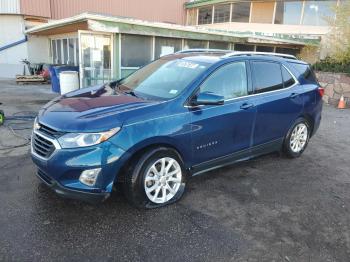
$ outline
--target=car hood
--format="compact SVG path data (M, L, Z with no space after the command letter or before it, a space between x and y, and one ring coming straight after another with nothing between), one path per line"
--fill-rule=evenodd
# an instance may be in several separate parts
M116 93L109 87L104 86L102 87L93 87L81 89L56 98L45 105L39 112L38 119L40 123L59 131L72 132L90 132L105 131L117 127L121 127L123 123L127 118L127 114L133 113L141 114L140 109L160 104L160 102L147 100L130 95Z

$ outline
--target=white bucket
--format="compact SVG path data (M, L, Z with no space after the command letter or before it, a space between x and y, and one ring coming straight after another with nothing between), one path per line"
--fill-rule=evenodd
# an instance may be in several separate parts
M79 89L79 77L78 72L74 71L64 71L59 74L60 81L60 90L62 95L75 90Z

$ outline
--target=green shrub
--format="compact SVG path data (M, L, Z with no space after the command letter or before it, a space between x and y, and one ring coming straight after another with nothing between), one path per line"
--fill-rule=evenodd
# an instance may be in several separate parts
M314 64L313 65L313 69L316 71L330 72L341 73L345 73L349 75L350 75L350 58L349 60L347 59L340 62L335 59L331 58L332 57L328 57L324 59L319 61Z
M335 20L333 15L326 19L331 30L330 31L327 36L329 48L329 57L318 62L313 65L314 70L341 73L346 73L350 75L350 12L350 1L341 1L338 5L334 4L332 7L335 13Z

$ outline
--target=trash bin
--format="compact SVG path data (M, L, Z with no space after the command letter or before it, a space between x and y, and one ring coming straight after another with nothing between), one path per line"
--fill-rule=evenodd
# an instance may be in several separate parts
M50 76L51 80L52 91L58 93L60 93L60 89L58 76L57 76L55 71L54 68L57 65L50 65L48 69L49 69Z
M74 71L79 72L79 67L77 66L69 66L65 65L61 66L53 65L49 67L49 71L51 76L51 80L52 90L53 92L60 93L61 92L59 75L60 75L61 72L66 71Z
M59 74L60 86L60 91L61 95L71 92L75 90L79 89L79 77L78 72L74 71L64 71Z

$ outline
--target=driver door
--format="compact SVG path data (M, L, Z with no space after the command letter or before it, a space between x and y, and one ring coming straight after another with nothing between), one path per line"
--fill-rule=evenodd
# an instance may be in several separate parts
M251 82L248 76L248 63L245 61L237 61L222 66L217 69L202 83L199 89L199 93L212 93L218 95L224 96L225 101L223 105L210 105L194 106L189 108L191 114L192 134L191 138L192 156L194 165L194 169L209 169L210 165L217 166L222 162L238 155L242 152L248 152L251 145L254 120L256 113L256 108L252 97L248 96L251 86Z

